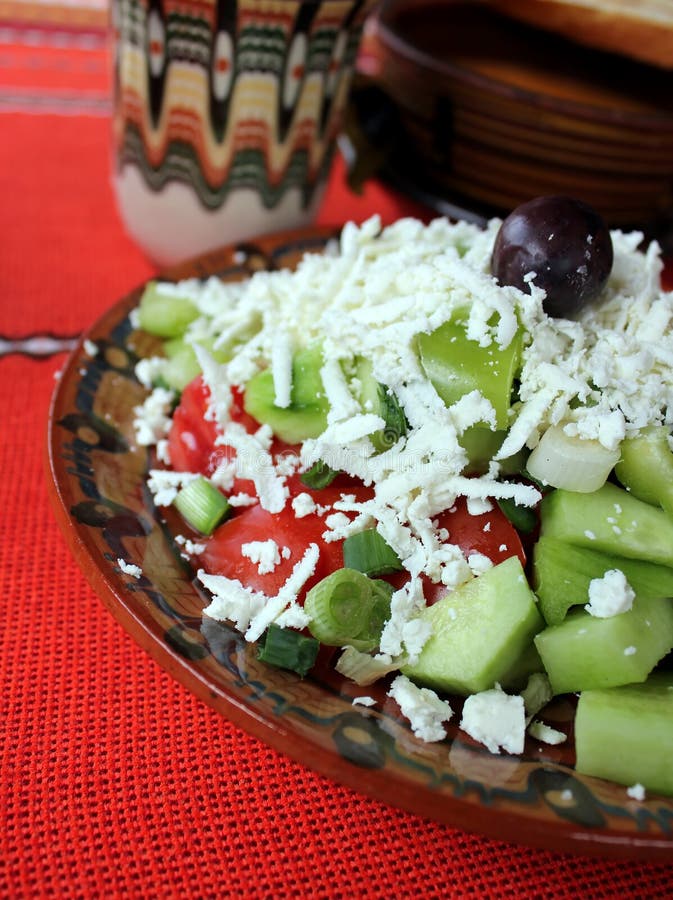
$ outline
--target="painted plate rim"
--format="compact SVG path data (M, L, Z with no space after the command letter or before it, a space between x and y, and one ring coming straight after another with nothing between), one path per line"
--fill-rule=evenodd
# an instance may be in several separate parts
M232 723L307 767L374 799L440 823L493 838L549 850L616 858L670 861L673 844L673 799L649 794L642 803L628 797L625 787L575 773L565 751L535 743L520 757L490 754L451 725L447 741L430 745L416 739L393 703L380 691L376 708L352 706L352 698L377 688L359 688L331 673L303 678L257 663L251 647L231 628L200 615L208 599L195 587L191 573L143 483L150 455L130 439L133 404L145 394L132 372L135 359L144 353L128 316L140 299L142 284L110 308L83 334L68 359L55 388L49 414L46 452L49 492L56 517L78 565L110 613L171 676ZM259 270L294 264L303 251L320 252L337 228L310 228L263 237L217 250L168 269L159 276L168 280L214 275L237 281ZM120 570L116 559L130 550L147 564L138 580Z

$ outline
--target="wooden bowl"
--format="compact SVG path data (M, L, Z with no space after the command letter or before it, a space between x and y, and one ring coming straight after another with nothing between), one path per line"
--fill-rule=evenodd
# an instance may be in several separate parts
M376 49L375 82L394 103L401 123L392 158L405 177L433 187L440 196L462 200L489 214L503 214L535 195L569 193L596 207L612 227L652 229L673 218L673 73L614 55L581 47L566 40L504 18L477 0L384 0L372 26L371 40Z

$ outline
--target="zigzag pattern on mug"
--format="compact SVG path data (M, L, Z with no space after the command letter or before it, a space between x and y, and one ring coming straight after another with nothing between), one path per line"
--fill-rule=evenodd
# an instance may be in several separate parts
M364 20L371 4L370 0L329 0L313 3L248 0L188 0L179 4L172 0L116 0L112 20L118 35L115 63L116 112L115 131L118 161L138 164L149 186L157 188L172 178L196 184L202 202L209 207L217 206L234 186L253 185L272 206L291 185L302 184L307 202L326 167L334 139L339 130Z
M309 161L307 152L302 149L295 150L291 155L287 165L275 180L270 179L265 155L261 150L243 149L233 155L224 180L209 182L195 150L188 144L175 141L169 144L159 166L153 168L147 158L141 136L134 130L129 130L117 164L121 166L131 162L139 168L148 186L157 191L171 181L184 181L190 185L206 208L218 209L231 191L243 188L254 188L265 208L272 209L278 204L286 191L292 188L298 188L302 194L302 207L307 208L310 204L316 184L320 184L326 177L331 164L335 145L328 147L317 170L311 170L309 179Z

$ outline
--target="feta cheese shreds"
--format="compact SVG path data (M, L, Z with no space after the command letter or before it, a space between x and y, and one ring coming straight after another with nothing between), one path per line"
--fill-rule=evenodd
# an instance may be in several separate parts
M177 534L174 539L177 544L183 548L185 554L189 556L194 555L198 555L204 552L206 548L206 543L195 542L183 535Z
M261 506L269 512L276 513L283 509L289 492L285 482L285 476L279 475L275 468L272 457L266 445L267 431L251 435L239 423L228 422L222 433L216 440L216 444L231 447L236 451L235 469L239 477L253 480Z
M174 392L161 387L154 389L142 404L133 408L134 416L133 423L137 443L142 446L149 446L154 445L168 434L171 423L170 414L174 398Z
M244 492L238 492L240 493L229 495L227 499L231 507L246 507L254 505L258 502L257 498Z
M483 744L493 753L499 753L501 748L509 753L518 754L523 752L525 738L526 724L524 701L522 697L517 695L508 695L497 687L470 696L465 700L460 727L475 740Z
M212 575L200 569L196 577L213 595L211 602L204 610L204 614L216 620L232 622L238 631L245 633L249 629L251 621L264 607L269 600L262 592L257 592L243 585L236 579L231 579L224 576Z
M563 743L567 739L567 735L563 732L556 729L538 720L533 720L528 727L528 733L534 738L544 743L555 745Z
M131 563L128 563L121 558L117 558L117 563L121 571L126 574L138 579L143 575L141 567Z
M178 491L192 481L199 477L197 473L183 472L178 472L156 469L152 469L149 473L147 484L149 489L153 496L154 502L157 506L170 506L177 495Z
M627 794L630 798L641 802L645 800L646 796L646 791L642 784L637 783L627 788Z
M232 621L238 630L244 633L247 641L257 641L269 625L275 621L280 627L305 628L309 623L309 618L296 603L298 594L315 570L319 556L319 550L316 544L310 544L302 558L295 565L291 574L275 596L271 597L242 585L240 581L223 576L212 575L201 569L197 574L198 579L214 596L212 602L203 610L205 614L215 619Z
M585 605L585 609L594 617L606 618L626 612L631 609L635 598L635 594L622 571L617 569L613 569L606 572L602 578L592 579L589 585L589 603Z
M274 540L269 539L265 541L257 541L245 543L241 545L241 554L253 563L257 565L257 570L260 575L273 572L281 560L280 549Z
M427 688L421 688L417 686L404 675L399 675L393 681L387 695L397 702L404 716L408 718L414 734L427 742L442 741L446 736L446 730L443 724L451 719L453 712L448 702L441 700L435 692Z
M294 497L291 504L296 518L302 518L315 512L317 508L316 504L311 495L306 492L302 492Z
M409 583L393 593L391 600L391 615L384 627L380 640L380 650L383 655L393 658L406 654L412 664L416 662L423 646L431 634L431 625L417 618L417 614L424 604L420 581L412 579Z
M271 363L273 381L275 393L275 405L282 409L290 406L292 389L292 349L288 333L282 330L273 345Z

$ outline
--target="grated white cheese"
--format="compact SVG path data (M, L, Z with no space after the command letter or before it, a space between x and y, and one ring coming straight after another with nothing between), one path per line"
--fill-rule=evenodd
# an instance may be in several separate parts
M442 741L446 736L446 730L443 723L448 722L453 715L453 711L449 703L440 699L435 692L427 688L421 688L417 686L404 675L398 675L393 681L387 695L397 702L404 716L408 718L414 734L427 742Z
M391 617L386 623L382 632L379 645L381 654L390 658L406 655L412 664L416 662L424 645L431 635L431 628L429 623L418 619L417 614L424 605L421 581L412 578L408 583L392 594L391 601Z
M528 726L527 730L530 736L544 743L551 745L557 745L562 743L567 739L567 735L563 732L552 727L538 720L533 720Z
M362 705L367 707L371 707L376 705L375 699L370 696L362 696L354 697L352 701L352 705Z
M493 505L488 499L476 498L469 498L467 504L468 513L472 516L477 516L488 512L493 509ZM486 523L490 526L490 523Z
M127 563L123 558L117 558L117 564L123 573L131 576L136 579L139 579L143 573L141 567L131 563Z
M152 494L155 505L161 507L170 506L177 495L178 491L192 481L200 477L197 473L185 472L179 472L157 469L151 469L148 475L147 486Z
M216 438L216 444L232 447L236 452L235 471L238 476L245 479L250 479L254 482L260 504L267 511L274 513L282 511L289 493L283 476L278 474L268 449L268 430L261 430L254 435L248 433L242 425L231 421L226 424L221 435Z
M276 472L280 475L291 476L297 471L301 464L301 460L299 456L293 453L284 452L275 457L275 464Z
M592 579L589 585L589 603L584 607L592 616L606 618L621 614L631 609L635 598L635 593L629 584L623 571L616 569L606 571L602 578Z
M468 555L467 560L468 564L473 575L479 576L493 567L493 562L488 557L481 553L477 552L473 552Z
M480 692L467 697L464 704L460 727L473 738L483 744L493 753L499 753L501 748L507 752L518 755L523 752L526 726L524 702L522 696L506 694L498 685L496 688Z
M157 377L163 374L166 364L166 358L155 356L139 360L135 367L135 374L139 382L146 388L151 389Z
M171 425L170 415L174 398L174 392L158 386L150 394L143 403L135 407L133 411L134 415L133 424L137 443L141 446L152 446L167 435Z
M218 426L223 427L228 423L231 403L231 385L227 377L225 366L218 363L210 353L201 344L194 344L194 349L197 359L202 371L203 382L208 389L208 403L205 415L206 420L210 420L216 422Z
M257 565L257 570L259 575L272 573L281 561L280 549L277 543L273 539L269 539L265 541L258 541L248 542L241 545L241 555L249 559L253 564Z
M292 390L292 349L289 334L282 329L277 335L272 348L271 365L275 396L275 405L280 408L286 408L290 406Z
M358 403L351 394L346 378L339 360L335 358L327 360L323 366L320 373L326 397L329 403L328 421L330 424L357 416L361 411Z
M641 783L637 783L627 788L627 794L629 798L634 799L640 802L644 801L646 797L646 792L644 787Z
M251 506L257 504L258 500L257 497L248 494L244 492L240 492L236 494L230 494L228 497L228 501L231 506L237 508Z
M206 543L195 542L183 535L177 534L174 539L177 544L183 548L185 553L189 556L194 555L198 555L204 552L206 548Z
M211 602L203 610L204 614L216 620L233 622L238 631L246 633L253 618L260 613L270 599L261 592L257 592L243 585L236 579L231 579L225 576L212 575L200 569L197 573L197 578L213 595Z
M274 621L281 627L302 629L308 626L309 618L296 602L298 594L315 570L320 555L317 545L311 544L300 561L295 565L291 574L275 596L271 597L242 585L237 579L231 579L225 576L212 575L200 569L196 577L213 595L213 599L203 612L215 620L231 620L250 642L258 640L269 625Z
M168 439L158 439L156 446L156 452L157 460L167 466L171 464L169 445Z
M306 492L302 492L293 498L291 505L296 518L302 518L308 515L315 513L317 508L314 499Z

